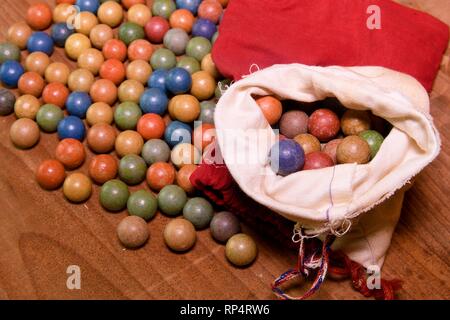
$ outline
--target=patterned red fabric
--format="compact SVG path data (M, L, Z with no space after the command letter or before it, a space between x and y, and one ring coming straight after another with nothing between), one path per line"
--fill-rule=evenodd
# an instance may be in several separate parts
M214 46L212 54L217 67L224 76L237 80L249 73L250 65L257 64L261 69L276 64L299 63L308 65L323 66L337 65L344 66L381 66L412 75L430 92L448 42L449 30L447 25L427 14L406 7L389 0L285 0L281 1L265 0L240 0L230 2L220 25L219 36ZM371 19L377 12L372 9L375 4L380 10L380 29L369 29L366 22L377 22Z
M366 297L373 297L378 300L392 300L396 299L396 292L402 288L403 281L396 279L389 280L381 279L379 289L369 289L367 285L367 272L363 266L351 260L343 253L339 251L335 252L331 250L330 255L330 265L328 269L328 275L336 279L351 278L352 285L354 289Z

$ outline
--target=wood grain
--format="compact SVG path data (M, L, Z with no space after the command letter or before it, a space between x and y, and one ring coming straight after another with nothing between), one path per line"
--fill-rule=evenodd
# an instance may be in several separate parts
M212 241L208 230L199 232L198 241L194 250L182 255L171 253L164 245L161 232L168 219L159 214L150 224L151 239L145 247L139 250L124 250L117 241L115 234L116 225L127 213L108 214L98 204L99 187L95 187L93 196L86 204L74 205L65 201L61 191L45 192L38 187L34 180L35 169L42 160L52 157L57 140L55 135L42 134L40 144L28 152L13 148L8 137L9 128L14 119L13 115L0 118L0 299L78 299L82 298L99 299L206 299L273 299L269 284L274 278L295 264L295 256L249 229L245 229L257 239L260 252L257 261L248 269L236 269L225 261L224 247ZM398 296L402 299L450 299L450 263L449 248L450 231L449 206L450 120L450 53L446 53L431 96L432 112L443 142L441 154L417 179L415 184L406 196L401 218L395 233L383 270L383 276L402 278L406 284ZM38 1L4 0L0 2L0 40L4 39L7 26L22 19L29 4ZM326 281L315 299L361 299L360 295L352 290L349 282ZM450 24L450 2L438 0L405 0L400 2L431 14ZM70 265L80 265L82 272L82 290L68 290L66 268ZM58 49L52 57L53 61L66 61L62 50ZM80 170L86 172L86 163Z

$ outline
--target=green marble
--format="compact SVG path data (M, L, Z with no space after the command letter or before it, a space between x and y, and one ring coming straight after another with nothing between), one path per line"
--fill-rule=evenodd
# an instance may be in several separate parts
M183 217L188 220L194 225L196 229L203 229L209 226L214 214L214 210L212 206L206 199L200 197L196 197L189 200L186 204L183 209Z
M61 108L55 105L51 104L46 104L41 106L38 111L36 115L36 121L39 126L43 131L48 132L56 132L59 123L64 117L64 113Z
M123 41L127 46L132 42L138 39L144 39L145 37L145 33L143 27L135 23L131 22L126 22L121 25L119 29L119 39Z
M133 154L129 154L121 158L118 171L120 179L129 185L136 185L142 182L145 178L146 174L147 166L144 160L140 156Z
M165 214L171 216L177 216L182 212L183 208L187 201L187 196L184 190L180 187L176 185L167 185L159 192L158 197L158 206L161 211Z
M130 197L128 198L127 207L129 214L138 216L146 220L150 220L157 212L158 204L157 198L150 192L146 190L139 190L139 191L132 193Z
M205 55L206 55L211 52L212 47L211 42L207 39L203 37L193 37L188 43L186 48L186 52L187 56L193 57L199 61L201 61Z
M114 114L114 121L117 127L122 130L134 130L140 117L142 116L142 112L138 104L131 102L123 102L116 107Z
M100 203L106 210L111 211L120 211L124 209L127 205L127 201L129 197L129 191L127 185L123 182L117 179L116 179L105 182L101 188L100 195Z

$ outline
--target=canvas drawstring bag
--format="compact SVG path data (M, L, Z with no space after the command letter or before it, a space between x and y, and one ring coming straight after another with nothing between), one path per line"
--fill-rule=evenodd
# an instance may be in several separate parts
M246 139L246 134L229 132L215 141L224 151L225 164L205 160L191 176L191 182L214 202L239 215L240 219L271 239L283 243L286 248L297 249L299 254L298 265L274 281L273 290L281 298L292 298L282 291L283 283L295 277L308 275L312 269L317 270L314 284L301 298L309 297L320 285L326 274L339 278L350 277L354 288L366 296L374 296L379 299L392 299L400 282L381 279L379 288L370 288L365 281L372 266L381 267L401 210L404 192L412 184L408 182L439 153L439 137L429 117L429 99L425 91L431 91L443 54L448 47L449 29L447 25L428 14L404 6L391 0L317 0L258 1L242 0L230 2L219 27L219 36L213 47L212 56L216 66L222 75L236 81L218 103L216 121L217 130L235 127L242 131L258 128L270 136L265 146L252 156L256 162L267 157L266 152L275 137L250 94L275 94L282 98L303 101L317 101L330 96L335 97L348 108L368 109L395 125L375 159L366 165L343 165L314 172L301 172L284 178L275 176L267 165L232 165L230 159L236 155L233 144ZM314 68L291 63L325 67L337 65L345 67ZM220 154L220 150L217 146L210 154ZM246 77L244 76L260 69L269 68ZM253 146L248 139L249 144L243 147L244 151ZM387 69L364 66L381 66Z
M336 252L343 251L350 260L366 268L381 267L400 213L405 189L411 180L438 155L440 148L440 139L429 112L429 100L426 90L413 77L381 67L315 67L298 64L276 65L254 73L235 83L228 88L217 104L215 115L218 147L231 176L245 195L277 214L295 223L295 228L291 233L293 242L300 246L298 266L276 280L273 286L274 292L281 297L290 298L280 288L283 283L298 275L306 276L309 269L318 269L316 279L312 287L302 298L309 296L318 289L327 272L330 249ZM305 170L283 177L275 174L266 160L270 149L277 139L275 133L263 116L253 97L263 95L274 95L280 98L310 103L335 96L347 109L368 110L392 124L393 128L385 139L375 158L366 165L342 164L318 170ZM318 238L323 240L322 248L308 253L305 247L305 239ZM202 190L202 179L200 170L190 178ZM255 147L254 132L266 138ZM246 156L245 161L238 161L242 154Z

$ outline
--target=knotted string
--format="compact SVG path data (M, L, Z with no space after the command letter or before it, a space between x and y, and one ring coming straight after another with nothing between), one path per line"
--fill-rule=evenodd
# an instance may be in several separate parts
M335 279L351 278L351 282L354 289L366 297L373 297L378 300L393 300L396 298L395 293L402 288L402 281L397 279L389 280L381 279L381 284L379 289L369 289L367 282L367 271L362 265L352 260L341 251L332 251L331 246L335 238L333 234L328 234L320 247L320 241L316 238L304 237L298 240L299 244L299 248L298 259L296 269L291 269L279 276L272 284L272 290L280 299L287 300L303 300L309 298L319 290L327 274ZM307 292L300 296L296 297L286 293L281 287L285 283L299 277L307 278L312 270L319 269L312 285Z
M317 239L309 239L306 237L302 237L300 241L298 257L296 269L291 269L279 276L272 284L272 292L280 298L284 300L303 300L308 298L318 291L326 276L329 263L329 254L331 250L330 247L336 237L332 234L328 234L322 244L321 250L317 246ZM298 297L295 297L286 293L281 287L285 283L298 277L307 278L311 271L318 268L318 270L313 283L306 293ZM312 246L316 246L315 248L307 248L306 242L309 240L316 240L309 243Z
M249 70L249 74L245 75L241 75L243 79L249 76L255 72L259 71L261 70L259 66L255 63L254 63L250 65ZM218 86L219 90L221 93L222 96L226 91L234 82L234 81L235 80L231 81L229 85L221 82L218 82Z
M250 65L249 70L249 74L240 76L243 78L245 78L249 76L255 72L259 71L261 70L259 66L255 63L254 63Z

